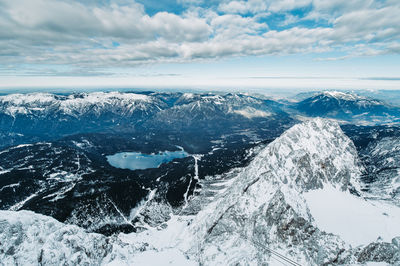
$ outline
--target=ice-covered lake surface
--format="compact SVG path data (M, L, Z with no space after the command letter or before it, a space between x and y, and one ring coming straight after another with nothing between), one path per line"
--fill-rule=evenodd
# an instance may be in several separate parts
M184 158L190 156L186 151L181 150L179 151L168 151L160 152L156 154L147 154L136 152L122 152L107 156L107 160L109 163L111 165L118 168L134 170L140 169L155 168L159 167L162 163L166 163L171 161L177 158Z

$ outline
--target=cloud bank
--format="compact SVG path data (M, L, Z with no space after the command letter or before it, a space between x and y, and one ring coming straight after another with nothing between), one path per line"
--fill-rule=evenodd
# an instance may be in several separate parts
M211 60L221 58L258 55L279 55L313 53L336 51L345 52L344 56L325 59L330 60L344 59L356 56L367 56L400 53L400 0L286 0L274 1L270 0L226 1L170 0L183 8L176 12L169 12L158 10L152 14L148 13L145 5L134 1L112 1L22 0L0 0L0 47L1 69L12 69L22 65L59 65L82 69L97 69L101 70L113 67L128 67L145 64L176 62L192 62L198 60Z

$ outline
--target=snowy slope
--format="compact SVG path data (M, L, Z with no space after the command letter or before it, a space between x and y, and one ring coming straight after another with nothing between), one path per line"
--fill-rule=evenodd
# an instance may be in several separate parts
M384 241L389 242L395 237L400 236L400 208L384 202L367 200L345 192L338 190L331 186L327 186L322 189L310 191L304 194L309 209L318 226L322 230L339 235L342 239L354 246L363 245L373 242L379 237Z

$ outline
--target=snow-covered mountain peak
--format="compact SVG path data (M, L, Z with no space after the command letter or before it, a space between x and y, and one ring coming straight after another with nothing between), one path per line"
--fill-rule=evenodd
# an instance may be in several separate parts
M136 109L148 109L147 105L153 101L153 97L142 94L113 92L94 92L92 93L83 93L71 94L67 96L48 93L8 94L10 95L0 96L0 111L12 116L19 114L41 113L46 114L50 112L56 112L60 111L66 114L83 113L92 110L104 111L108 109L105 108L114 109L122 109L127 113L131 112Z
M326 91L317 93L295 104L297 110L308 116L317 117L333 118L343 122L345 121L363 125L373 125L397 122L400 112L399 108L389 105L382 101L371 98L350 93L331 91Z
M13 105L34 104L45 104L51 102L55 100L55 95L48 93L33 93L21 94L17 93L19 94L10 94L2 96L0 96L0 102L5 103L13 104Z
M337 91L323 91L322 94L329 97L333 97L337 99L350 100L354 100L364 98L353 94Z
M361 96L356 94L343 92L337 91L324 91L316 96L321 95L329 98L333 98L339 101L346 101L355 102L359 105L365 106L372 105L383 105L383 102L382 102L378 100L367 97Z
M229 186L218 199L213 199L212 205L232 206L240 203L240 198L244 193L251 194L255 209L269 201L272 196L279 190L290 197L312 190L323 188L325 183L346 191L351 188L358 190L358 179L362 171L354 144L342 131L337 123L319 118L315 118L294 126L268 145L260 150L248 166L229 173L225 176L229 181ZM224 208L219 208L210 216L206 214L207 219ZM303 207L302 213L306 212Z
M95 103L104 101L108 102L113 100L130 101L150 101L151 97L147 95L134 93L123 93L115 91L110 91L112 92L96 92L88 93L72 94L68 96L68 99L82 99L86 102Z
M343 189L347 189L350 183L357 184L356 179L360 174L360 170L357 153L353 143L342 131L337 123L320 118L316 118L294 126L283 134L264 149L254 160L248 167L255 175L257 170L259 173L268 172L277 180L283 183L287 183L301 191L305 191L322 187L324 183L330 183Z
M318 118L294 126L259 152L248 166L232 172L224 177L229 187L213 199L211 203L202 209L193 220L181 239L194 235L191 241L181 240L195 257L203 264L223 264L227 262L231 265L241 262L248 264L268 264L273 261L263 253L277 251L287 257L295 257L299 264L332 264L339 263L337 258L343 251L351 248L347 239L329 233L343 233L338 229L326 226L333 231L324 232L319 227L320 221L315 220L314 214L321 210L313 205L313 212L309 211L309 192L331 190L337 195L345 195L360 204L365 200L350 193L350 187L357 187L357 181L361 172L356 151L352 142L342 131L337 123ZM312 199L313 203L318 202L323 205L325 200L323 192L318 194L318 200ZM372 232L370 238L378 237L381 232L382 224L378 229ZM309 250L319 250L311 255ZM351 258L350 252L348 258L342 257L343 261ZM387 238L393 237L393 232ZM330 204L335 208L336 204Z
M316 118L294 126L259 152L248 166L233 173L229 177L232 181L230 186L207 207L200 212L193 223L193 232L207 235L216 225L226 212L231 212L234 208L241 217L249 219L262 208L268 205L271 201L281 199L292 208L296 214L311 222L312 218L309 214L306 204L301 199L301 194L311 190L323 188L325 183L334 186L341 190L346 190L351 186L357 186L357 179L361 172L356 151L354 145L348 137L344 135L338 124L321 118Z

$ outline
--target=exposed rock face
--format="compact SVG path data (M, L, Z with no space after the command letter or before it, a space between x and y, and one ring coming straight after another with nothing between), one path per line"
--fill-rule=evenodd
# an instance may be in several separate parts
M66 265L89 264L99 264L111 251L111 246L108 240L105 236L98 234L89 234L77 226L67 225L61 223L52 218L27 211L14 212L10 211L1 211L0 228L0 261L6 265Z
M361 263L365 263L369 261L384 262L395 265L400 265L400 248L392 243L378 242L374 242L363 248L360 253L357 254L357 261Z
M400 206L400 137L386 137L370 143L363 153L366 166L367 173L363 178L366 183L366 190L376 197L383 197L387 199L391 199L392 201Z
M94 233L87 233L83 229L73 225L68 225L61 223L50 217L38 214L28 211L0 211L0 265L66 265L70 266L75 265L171 265L172 262L176 262L176 265L195 265L194 262L190 261L178 250L173 250L169 249L166 251L158 250L146 243L130 241L126 239L127 235L122 234L119 236L107 237L103 235ZM132 239L137 239L135 234Z

